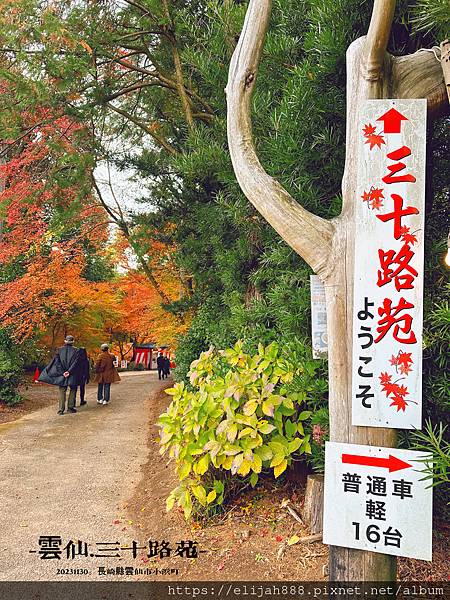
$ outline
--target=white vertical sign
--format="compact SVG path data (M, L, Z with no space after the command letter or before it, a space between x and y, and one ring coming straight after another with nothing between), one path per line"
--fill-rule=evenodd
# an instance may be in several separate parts
M325 290L324 285L317 275L310 275L311 299L312 340L313 358L318 359L327 357L328 351L327 322Z
M327 544L427 560L432 560L432 490L429 480L423 482L424 459L431 458L427 453L422 452L343 443L326 442L325 474L324 523L323 541Z
M426 117L426 100L368 100L363 108L358 124L360 139L358 157L358 174L356 194L356 219L353 336L352 425L360 425L399 428L421 428L423 260L424 228Z

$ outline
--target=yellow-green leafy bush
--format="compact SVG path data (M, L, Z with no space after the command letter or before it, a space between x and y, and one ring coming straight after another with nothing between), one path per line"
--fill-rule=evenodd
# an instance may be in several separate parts
M180 485L167 498L167 510L176 504L183 508L186 517L190 516L193 509L207 508L222 504L226 490L225 486L231 479L244 478L254 487L262 470L272 470L275 477L279 477L290 465L295 455L311 452L309 434L305 435L302 422L312 413L300 409L306 394L289 391L289 384L304 370L302 365L294 365L286 354L275 342L266 347L259 345L257 354L251 355L244 352L242 342L237 342L233 348L222 351L211 348L192 363L189 374L191 389L179 382L165 392L173 397L167 411L159 417L161 453L167 453L175 462Z

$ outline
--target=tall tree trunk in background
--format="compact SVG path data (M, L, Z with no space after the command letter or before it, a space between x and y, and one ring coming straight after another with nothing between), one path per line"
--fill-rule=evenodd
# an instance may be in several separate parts
M182 66L179 52L177 44L177 40L175 30L175 25L170 10L170 0L162 0L165 16L169 24L169 30L167 37L171 47L175 71L176 86L182 105L186 121L190 130L194 129L194 121L188 95L185 88Z
M251 99L271 12L271 0L250 0L242 33L231 62L227 87L229 148L237 180L249 200L283 238L313 269L325 284L327 308L329 346L330 437L332 441L391 447L396 446L396 431L392 429L357 427L351 424L352 334L355 221L355 205L357 177L357 130L352 126L365 100L380 98L427 98L430 117L447 109L447 98L441 66L432 53L424 52L397 58L385 53L395 6L395 0L375 0L368 35L353 42L347 51L347 122L345 170L342 183L343 207L340 216L329 222L307 211L284 190L282 186L265 172L258 159L253 143L250 113ZM330 581L388 581L396 579L396 560L393 556L339 547L330 547Z

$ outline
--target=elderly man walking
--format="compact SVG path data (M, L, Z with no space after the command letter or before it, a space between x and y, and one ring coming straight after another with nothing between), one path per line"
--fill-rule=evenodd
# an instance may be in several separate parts
M66 399L67 401L67 412L72 413L77 413L76 409L74 408L78 382L78 378L76 369L79 358L79 351L74 345L74 337L71 335L67 335L64 341L64 346L60 347L52 361L42 372L39 378L39 381L59 386L59 407L58 414L63 416L66 406ZM68 399L67 398L67 389L70 388Z
M115 360L115 356L109 352L109 348L108 344L102 344L101 347L102 352L97 358L95 368L96 374L94 382L98 383L97 403L107 405L110 400L110 388L111 384L120 381L121 379L114 364Z

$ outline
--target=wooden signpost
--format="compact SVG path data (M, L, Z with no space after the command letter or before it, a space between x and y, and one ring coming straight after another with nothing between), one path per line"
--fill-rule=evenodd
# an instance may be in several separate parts
M357 173L353 323L352 425L394 428L421 428L423 258L425 191L426 100L369 100L362 105L357 125L360 134ZM423 475L424 463L430 457L425 453L368 445L328 442L326 448L323 540L327 544L386 554L431 560L432 544L432 490Z

